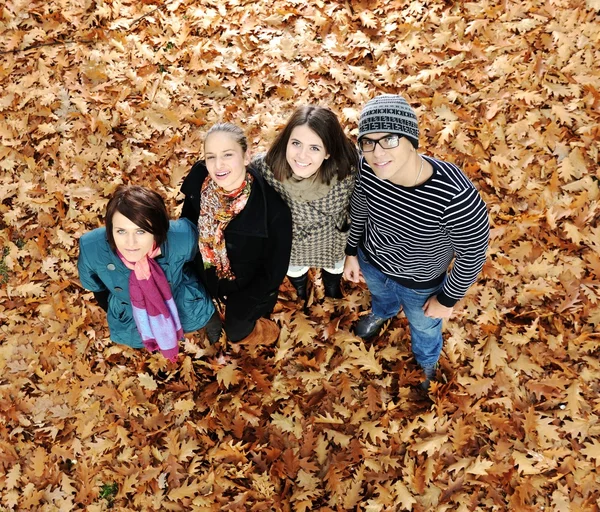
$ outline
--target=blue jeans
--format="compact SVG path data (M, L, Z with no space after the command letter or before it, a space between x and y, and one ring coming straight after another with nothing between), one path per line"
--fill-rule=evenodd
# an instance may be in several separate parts
M402 306L410 327L412 351L418 364L422 367L431 367L437 363L443 345L442 332L442 319L426 317L422 309L428 298L436 294L443 287L443 283L432 288L424 289L413 289L402 286L368 262L363 252L359 249L358 256L360 267L372 297L372 313L379 317L387 319L396 316Z

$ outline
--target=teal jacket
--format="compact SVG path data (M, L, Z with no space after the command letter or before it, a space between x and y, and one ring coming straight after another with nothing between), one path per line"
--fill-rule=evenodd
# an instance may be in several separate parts
M131 272L109 246L105 228L99 228L83 235L80 239L80 250L78 262L79 277L83 287L93 292L108 292L108 303L107 318L111 340L136 348L143 348L142 341L133 318L129 294L129 277ZM199 281L192 265L185 265L194 260L197 252L198 233L194 225L185 219L170 222L166 241L161 247L161 254L155 260L163 270L171 288L184 332L193 332L205 326L214 311L214 306L203 286Z

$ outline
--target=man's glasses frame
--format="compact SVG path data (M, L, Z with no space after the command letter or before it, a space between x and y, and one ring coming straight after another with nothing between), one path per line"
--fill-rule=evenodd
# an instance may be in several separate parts
M360 139L358 143L360 150L364 153L373 152L378 143L383 150L392 149L398 146L400 142L400 135L391 135L387 135L378 139L372 139L364 137Z

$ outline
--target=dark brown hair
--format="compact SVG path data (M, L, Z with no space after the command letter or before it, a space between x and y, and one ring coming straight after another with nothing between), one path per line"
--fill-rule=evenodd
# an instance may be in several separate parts
M323 142L325 150L329 155L328 159L324 160L318 172L318 176L321 182L329 184L334 176L341 180L353 173L358 166L358 153L355 146L345 134L336 115L328 108L317 106L303 106L296 109L283 129L276 138L267 153L265 161L280 182L292 176L292 171L287 161L286 156L287 145L294 127L306 125L320 137Z
M116 247L113 235L113 218L115 213L119 212L140 228L150 233L154 236L157 248L166 241L169 225L169 218L163 198L156 192L143 186L121 185L117 189L113 196L108 203L106 211L106 231L108 242L112 250L116 252Z

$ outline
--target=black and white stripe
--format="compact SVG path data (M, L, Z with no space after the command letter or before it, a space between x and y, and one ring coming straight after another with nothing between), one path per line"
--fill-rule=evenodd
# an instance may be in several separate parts
M427 157L423 157L433 166L433 174L429 180L416 187L403 187L377 177L362 156L359 172L351 202L351 226L346 253L355 256L359 244L363 247L370 261L384 273L406 286L413 288L425 288L435 285L448 269L454 258L453 266L438 297L441 304L450 307L463 297L469 287L476 279L485 261L489 238L489 221L486 207L478 192L470 181L456 165Z

